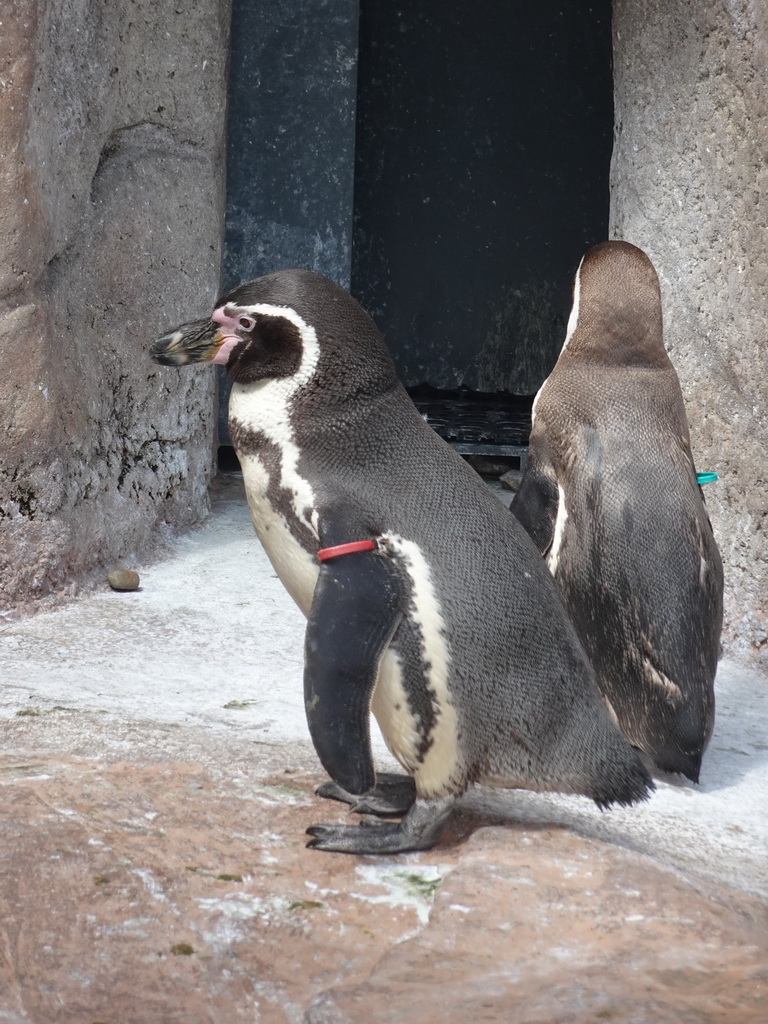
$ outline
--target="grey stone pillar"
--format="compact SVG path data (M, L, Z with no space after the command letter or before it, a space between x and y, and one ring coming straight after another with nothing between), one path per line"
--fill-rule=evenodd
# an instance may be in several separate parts
M181 0L175 4L114 0L12 0L0 6L0 406L5 433L0 453L0 609L19 608L66 589L91 568L134 556L141 560L151 554L162 525L184 528L206 515L214 430L213 375L202 368L183 375L153 365L146 346L159 329L208 311L217 291L223 218L225 106L229 0Z
M725 642L734 649L759 651L768 658L768 177L768 30L766 6L741 0L726 4L688 0L614 0L614 26L616 135L612 171L611 235L644 247L659 272L664 303L666 344L681 380L686 401L697 469L718 471L720 482L706 486L705 495L725 565L726 589Z

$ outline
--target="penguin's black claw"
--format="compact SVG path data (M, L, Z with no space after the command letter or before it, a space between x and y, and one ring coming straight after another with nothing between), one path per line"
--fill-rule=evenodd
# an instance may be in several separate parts
M312 838L306 847L328 852L339 852L355 854L386 854L429 849L435 844L453 806L454 798L450 796L439 800L416 800L406 816L400 823L363 821L357 826L323 823L312 826L306 831Z
M384 822L362 822L358 825L320 824L312 826L306 832L313 837L307 844L307 848L330 852L340 852L354 854L375 854L403 852L430 848L434 843L433 837L426 841L419 841L418 837L410 836L402 830L399 824Z
M390 773L381 773L377 776L375 786L361 796L350 794L334 781L329 781L319 786L315 791L318 796L339 801L349 804L353 812L361 814L369 814L382 817L401 816L408 812L416 799L415 785L412 777Z
M373 793L369 793L350 806L352 812L362 815L373 815L377 817L402 817L408 810L412 801L405 803L389 800L378 796Z
M351 794L337 783L330 780L318 786L315 790L315 794L320 797L350 804L354 804L359 798Z

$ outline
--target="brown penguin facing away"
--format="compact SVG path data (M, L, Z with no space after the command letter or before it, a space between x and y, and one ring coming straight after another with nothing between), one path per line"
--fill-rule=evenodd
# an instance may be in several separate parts
M196 362L221 362L233 381L229 410L231 435L240 461L254 527L282 582L307 617L304 688L308 726L318 757L333 781L322 786L319 794L346 801L361 813L401 816L402 820L365 825L319 824L309 830L314 848L354 853L388 853L429 847L435 842L456 798L475 782L584 794L603 806L644 800L653 786L646 770L606 711L590 664L572 626L555 583L530 538L471 468L424 422L396 376L392 358L372 320L347 292L315 273L295 270L279 272L237 287L219 300L210 318L182 325L155 340L151 353L158 362L175 366ZM376 776L371 759L370 712L408 776Z
M722 618L723 569L694 466L683 399L677 375L663 345L659 281L650 259L639 249L624 241L609 241L588 250L577 273L566 339L555 367L535 397L528 463L511 509L536 542L564 596L572 620L590 658L607 705L631 743L651 756L658 768L698 781L701 762L714 723L714 685Z

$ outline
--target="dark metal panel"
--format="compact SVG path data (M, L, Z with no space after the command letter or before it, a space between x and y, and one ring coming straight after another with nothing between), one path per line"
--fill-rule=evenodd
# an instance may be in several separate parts
M233 7L229 102L225 279L227 286L282 268L300 266L320 271L348 288L350 274L358 19L358 0L292 0L273 4L264 0L235 0Z
M355 0L234 0L232 14L227 153L227 205L224 264L224 289L279 269L301 267L316 270L348 288L350 283L359 1ZM222 373L222 413L220 417L220 440L229 443L226 419L227 381Z
M383 328L406 384L532 394L552 367L563 338L573 274L585 248L607 237L612 118L610 0L581 3L539 0L535 4L492 0L415 0L407 5L385 0L361 0L353 292Z

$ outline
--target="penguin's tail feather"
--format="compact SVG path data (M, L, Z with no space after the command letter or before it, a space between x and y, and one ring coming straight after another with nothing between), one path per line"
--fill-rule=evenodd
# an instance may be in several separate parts
M653 779L638 753L630 744L618 727L608 717L607 713L600 713L590 720L591 729L581 731L579 749L571 748L574 766L580 764L577 774L588 783L580 791L591 798L602 811L614 805L628 806L648 799L655 790ZM572 742L576 738L572 732L569 738Z
M592 773L592 787L590 795L600 809L605 810L613 805L628 806L648 799L655 790L655 785L648 771L637 753L616 729L615 741L598 761L598 771Z
M695 684L684 687L688 697L677 707L659 706L638 722L636 717L627 733L638 748L646 752L659 770L668 773L681 774L698 784L703 755L711 735L714 719L714 700L706 697L701 681L697 680Z
M691 753L673 748L671 744L662 750L654 749L649 752L659 770L666 773L683 775L695 783L699 782L703 750L695 751Z
M655 788L653 781L638 758L638 768L618 774L609 780L604 780L598 792L592 794L593 800L601 810L607 810L613 805L628 806L649 799Z

